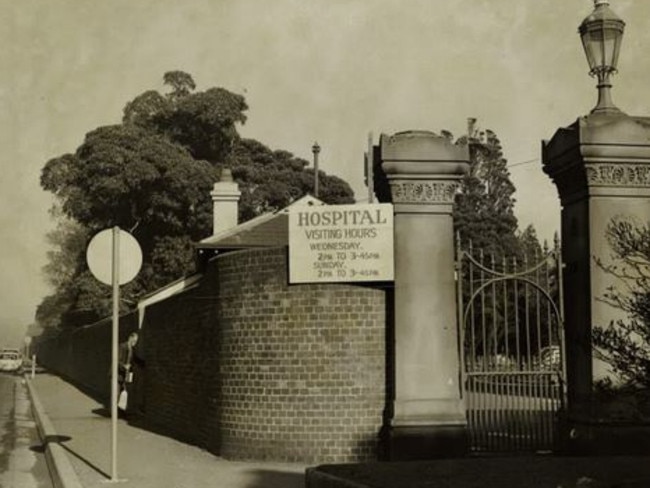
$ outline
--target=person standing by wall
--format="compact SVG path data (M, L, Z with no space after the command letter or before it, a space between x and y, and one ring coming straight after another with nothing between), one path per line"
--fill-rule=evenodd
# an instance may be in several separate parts
M128 402L128 395L131 389L129 385L133 382L133 367L135 355L135 348L138 342L138 332L132 332L129 336L127 340L119 345L118 356L118 383L119 395L118 406L121 410L126 411Z

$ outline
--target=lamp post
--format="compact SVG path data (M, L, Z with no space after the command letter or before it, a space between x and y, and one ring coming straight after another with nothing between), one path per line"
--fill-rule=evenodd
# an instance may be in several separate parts
M593 328L612 328L618 335L626 332L620 325L629 322L628 312L615 306L608 298L614 289L621 301L629 300L635 292L620 281L626 264L616 257L613 243L609 239L613 225L620 223L636 228L636 223L646 221L650 212L650 127L648 116L627 116L612 104L610 77L615 72L625 23L612 13L607 0L595 0L595 10L582 22L579 30L592 75L598 79L598 103L589 116L582 116L569 126L559 128L550 140L544 141L542 155L544 172L552 178L557 188L562 207L561 214L563 289L569 291L571 298L564 301L564 356L566 368L566 415L563 423L564 445L569 452L596 454L626 454L650 445L650 430L645 430L636 422L632 413L621 413L617 403L621 398L595 395L597 381L609 378L616 385L620 380L613 375L613 366L603 361L593 342Z
M618 58L625 25L623 21L610 9L608 0L594 0L595 7L593 12L585 18L579 27L579 31L590 68L590 75L598 78L598 103L590 113L594 114L619 114L623 113L612 103L610 75L617 71Z
M319 179L318 160L318 156L320 152L321 148L316 141L312 147L314 167L314 197L318 198L319 192Z

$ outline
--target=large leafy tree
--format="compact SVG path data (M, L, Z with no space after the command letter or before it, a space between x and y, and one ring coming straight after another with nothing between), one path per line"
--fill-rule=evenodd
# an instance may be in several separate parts
M192 261L192 241L203 238L211 223L211 203L209 193L218 171L208 162L193 159L187 150L163 137L137 127L118 125L99 128L89 133L76 152L52 159L42 168L41 183L43 188L56 194L64 221L51 236L53 247L45 271L56 292L39 312L43 320L62 308L61 321L71 326L98 319L110 311L110 289L98 283L89 273L85 261L85 248L89 239L99 230L117 225L132 232L140 244L145 257L143 269L135 282L125 289L124 296L127 301L143 291L151 290L180 276L190 268Z
M49 236L53 247L45 272L55 291L38 306L37 319L41 325L55 326L78 325L99 319L110 312L110 289L93 279L85 262L85 248L90 238L99 230L117 225L133 233L143 249L144 267L136 279L124 289L125 308L134 303L137 297L194 270L193 242L210 235L212 222L211 187L227 165L242 189L241 221L282 207L313 190L313 172L307 168L307 162L286 151L270 149L257 141L240 138L236 126L245 122L247 106L243 97L222 88L211 88L198 93L192 76L180 70L164 74L164 83L171 88L167 94L149 90L125 105L123 123L92 130L75 152L52 159L43 167L40 185L57 197L56 209L62 224ZM351 187L338 178L320 173L321 198L328 203L349 203L353 201Z
M233 146L239 138L236 125L247 121L244 112L248 109L244 97L222 88L211 88L203 92L194 92L195 84L190 75L179 71L164 74L164 82L173 89L167 94L163 95L156 91L147 91L127 104L124 111L123 123L128 126L134 126L144 128L152 132L163 135L173 142L185 147L194 158L208 160L213 164L226 161L232 151Z
M218 174L210 163L192 158L188 151L163 137L136 127L117 125L98 128L88 134L76 153L49 160L42 171L41 182L44 189L53 192L60 200L63 213L92 231L115 225L134 230L142 246L149 252L156 235L185 234L199 239L210 217L209 191Z

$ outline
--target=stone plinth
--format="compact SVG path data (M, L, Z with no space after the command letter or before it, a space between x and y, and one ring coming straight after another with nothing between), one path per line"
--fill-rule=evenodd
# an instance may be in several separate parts
M389 181L395 215L395 317L394 398L387 453L391 459L422 459L464 453L466 449L466 416L460 393L459 378L460 374L454 269L454 244L452 210L454 197L462 176L469 168L467 148L453 145L446 139L430 132L412 131L381 137L381 166Z
M650 118L632 117L624 115L592 115L579 119L569 127L558 130L551 140L543 143L543 157L544 171L552 178L558 189L562 205L562 253L564 264L565 324L569 419L574 421L590 417L593 380L608 374L607 366L593 357L591 337L592 328L608 326L612 320L628 319L623 312L601 301L610 285L621 289L621 282L604 270L599 261L606 266L612 264L612 252L606 237L606 230L612 219L630 219L646 224L650 216Z

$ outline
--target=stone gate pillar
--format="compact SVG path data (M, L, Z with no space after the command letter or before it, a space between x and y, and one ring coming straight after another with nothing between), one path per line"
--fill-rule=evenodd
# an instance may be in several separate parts
M594 405L592 394L593 380L607 374L607 366L594 358L591 336L593 327L609 325L612 320L627 319L622 312L601 301L610 285L622 289L621 282L599 265L599 261L606 265L614 264L611 250L605 235L607 227L613 219L634 219L639 223L647 223L650 218L650 118L633 117L622 114L593 114L580 118L568 127L559 129L551 140L543 143L543 157L544 171L552 178L558 189L562 207L561 221L562 255L564 263L565 329L569 421L575 443L596 443L595 425L602 422Z
M395 216L395 309L394 402L388 442L388 454L391 459L424 459L466 453L466 417L460 393L460 370L454 270L454 239L452 213L453 200L462 176L469 168L467 147L455 146L446 139L430 132L410 131L380 138L381 166L389 182Z

